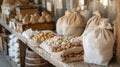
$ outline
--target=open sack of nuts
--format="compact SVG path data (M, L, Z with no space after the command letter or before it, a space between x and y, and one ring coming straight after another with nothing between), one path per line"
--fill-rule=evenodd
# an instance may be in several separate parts
M108 65L108 64L111 59L113 55L113 50L114 40L113 33L111 31L112 28L108 20L109 19L103 18L102 18L100 13L97 11L96 11L94 16L87 22L87 25L85 30L82 36L84 51L84 62L95 64L102 65Z
M25 31L24 31L22 35L27 38L30 42L31 43L38 43L36 44L32 44L32 46L36 46L36 47L42 42L45 40L49 39L55 36L56 34L52 31L48 30L38 31L34 31L30 29Z
M32 35L31 39L39 43L40 43L55 36L56 34L54 32L47 30L43 30L45 31L41 31L37 34ZM38 45L37 44L37 46L38 46Z
M56 34L51 31L40 31L39 33L32 36L32 39L38 42L40 42L51 38L55 36Z
M71 11L67 10L65 13L65 15L59 19L58 20L56 26L56 30L58 34L63 35L69 35L72 36L70 35L74 36L72 35L79 36L83 33L83 32L85 28L86 23L85 18L81 15L79 11Z
M56 36L43 42L39 45L40 47L49 53L57 59L63 62L67 62L68 64L68 62L81 61L83 60L83 54L84 56L83 49L83 48L81 44L80 38L78 37L63 36Z

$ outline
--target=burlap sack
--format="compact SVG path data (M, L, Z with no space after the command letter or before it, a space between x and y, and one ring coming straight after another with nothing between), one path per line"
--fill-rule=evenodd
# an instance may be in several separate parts
M94 26L98 25L101 18L101 13L99 11L95 11L93 14L95 15L89 19L86 26L86 29L90 27L94 27Z
M59 18L56 24L56 32L60 35L62 35L62 25L65 18L65 16L64 16L60 18Z
M62 35L72 35L79 36L83 33L86 23L84 18L81 14L80 16L80 13L76 11L73 13L68 17L64 20L62 27Z
M61 35L62 35L62 25L66 18L70 16L72 13L72 11L68 10L67 11L66 9L65 14L63 17L59 18L56 24L56 32Z
M113 55L113 50L114 40L113 33L109 30L113 28L111 26L109 22L108 24L108 19L99 18L98 16L94 16L94 17L91 18L88 23L87 27L82 36L83 36L82 38L83 42L84 52L84 62L96 64L101 65L108 65L108 64L111 59ZM96 17L96 19L94 18Z

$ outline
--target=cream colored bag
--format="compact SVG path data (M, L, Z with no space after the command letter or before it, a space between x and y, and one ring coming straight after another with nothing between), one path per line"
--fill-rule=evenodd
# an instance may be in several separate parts
M59 18L56 24L56 32L61 35L62 35L62 25L66 18L70 16L72 13L72 11L67 10L66 9L65 14L63 17Z
M84 32L82 36L83 36L82 38L83 42L84 52L84 62L96 64L101 65L108 65L108 64L111 59L113 55L113 50L114 40L113 33L109 30L113 28L111 26L109 22L108 24L108 19L101 18L96 15L97 16L93 16L89 21L87 27Z
M64 16L60 18L59 18L56 24L56 31L58 34L62 35L62 25L65 18L65 16Z
M71 14L71 15L64 20L62 27L62 35L72 35L79 36L83 33L86 23L84 17L82 15L81 16L79 12L75 11Z

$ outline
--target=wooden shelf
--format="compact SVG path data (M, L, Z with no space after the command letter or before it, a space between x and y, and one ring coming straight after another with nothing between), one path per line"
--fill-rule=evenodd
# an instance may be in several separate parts
M6 29L17 36L21 41L28 45L28 47L29 47L35 52L40 55L40 56L46 60L50 61L49 62L57 67L102 67L104 66L93 65L82 62L78 62L68 63L64 63L58 60L48 53L42 49L39 48L39 49L32 46L30 45L37 44L37 43L31 41L24 37L19 33L18 33L15 31L9 28L9 26L2 21L0 21L0 25L1 25ZM108 66L106 67L119 67L120 65L116 64L117 63L113 63Z

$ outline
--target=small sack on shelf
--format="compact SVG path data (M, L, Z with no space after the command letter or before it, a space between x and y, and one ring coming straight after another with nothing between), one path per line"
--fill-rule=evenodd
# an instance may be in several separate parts
M43 12L41 13L44 18L45 16L49 14L45 11L41 11Z
M109 30L112 29L112 28L109 22L108 23L108 19L104 18L100 18L100 16L96 15L94 16L88 21L87 26L82 36L84 51L84 62L95 64L102 65L108 65L108 64L111 59L113 55L113 51L114 39L113 33Z
M39 23L45 23L46 21L45 17L41 16L38 20Z
M31 15L30 21L32 24L37 23L36 19L37 18L33 16L35 15Z
M37 13L34 13L35 21L38 22L38 21L40 17L41 16Z
M23 17L23 15L21 13L18 17L19 21L22 21ZM17 20L17 15L16 18Z
M53 21L53 20L52 16L48 14L48 15L45 16L45 18L48 23L52 21Z
M24 24L28 24L30 19L29 20L29 15L27 13L25 17L23 17L22 22Z

